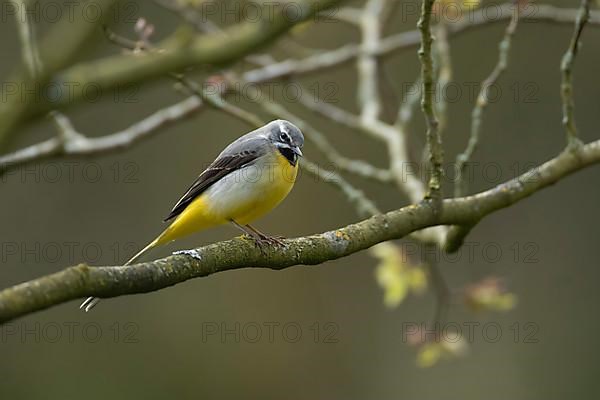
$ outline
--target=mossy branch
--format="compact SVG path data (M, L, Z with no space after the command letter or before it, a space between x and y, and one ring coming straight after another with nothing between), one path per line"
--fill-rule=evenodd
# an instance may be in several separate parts
M69 301L91 295L106 298L129 294L151 292L194 278L207 276L217 272L250 267L260 267L278 270L297 265L315 265L350 255L382 242L401 238L415 231L437 225L465 225L478 220L495 211L509 206L583 168L600 162L600 139L572 151L566 151L540 166L516 178L483 192L471 196L444 200L440 212L428 201L385 213L339 229L311 236L287 240L285 248L268 250L265 254L254 247L253 243L242 239L235 239L210 245L197 249L198 258L185 255L176 255L154 261L129 266L109 267L90 267L83 264L0 291L0 323Z
M266 46L298 24L307 20L318 12L331 7L342 0L320 0L318 1L299 1L294 9L298 14L291 13L284 7L274 7L265 11L265 17L259 21L249 21L235 25L222 32L218 32L208 35L200 35L181 29L168 38L156 45L157 50L134 55L130 54L114 55L87 63L78 64L63 71L55 77L55 82L59 84L65 82L91 82L105 90L136 82L142 82L191 67L223 66L239 60L260 48ZM73 94L64 100L70 102L78 101L84 92L76 89Z

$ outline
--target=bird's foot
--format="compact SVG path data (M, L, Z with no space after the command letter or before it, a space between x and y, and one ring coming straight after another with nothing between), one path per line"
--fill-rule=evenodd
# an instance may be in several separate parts
M270 236L262 234L251 235L249 234L245 234L241 237L246 240L252 240L256 248L260 249L263 254L265 254L265 249L270 246L275 247L286 247L286 244L281 236Z
M262 234L260 235L259 235L257 241L255 238L255 242L259 242L268 245L275 247L286 247L285 238L281 236L270 236Z

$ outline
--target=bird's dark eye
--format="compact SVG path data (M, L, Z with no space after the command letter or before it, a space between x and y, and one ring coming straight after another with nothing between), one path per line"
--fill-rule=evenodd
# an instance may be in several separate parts
M282 142L289 142L291 139L288 133L284 132L281 132L279 137Z

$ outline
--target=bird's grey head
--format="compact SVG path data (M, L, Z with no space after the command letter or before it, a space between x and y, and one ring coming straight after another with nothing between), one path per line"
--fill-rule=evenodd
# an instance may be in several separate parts
M270 141L279 151L292 165L296 166L299 157L303 156L301 149L304 143L304 136L298 127L286 120L275 120L266 125L267 134Z

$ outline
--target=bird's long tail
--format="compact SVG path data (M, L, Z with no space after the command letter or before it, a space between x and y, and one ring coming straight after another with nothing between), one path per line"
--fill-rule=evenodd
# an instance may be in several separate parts
M162 236L162 234L137 253L130 259L123 266L131 265L142 256L149 251L161 243L160 240ZM82 302L79 308L87 312L88 312L99 303L101 299L97 297L89 297Z

